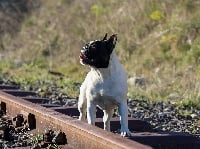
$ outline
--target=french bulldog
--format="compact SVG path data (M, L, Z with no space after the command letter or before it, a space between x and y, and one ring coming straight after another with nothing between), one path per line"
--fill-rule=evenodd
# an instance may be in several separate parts
M85 120L87 114L87 120L89 124L95 125L96 111L96 106L102 109L104 113L103 119L104 125L104 130L110 131L110 120L113 114L115 107L118 107L120 117L121 131L121 136L130 136L131 134L128 128L128 109L126 97L127 93L127 78L126 74L119 61L116 55L114 50L117 40L117 36L118 35L114 34L107 39L107 32L102 40L97 40L91 41L84 46L81 50L79 58L80 58L80 64L89 66L91 70L90 70L80 88L80 92L79 96L78 107L80 113L79 120Z

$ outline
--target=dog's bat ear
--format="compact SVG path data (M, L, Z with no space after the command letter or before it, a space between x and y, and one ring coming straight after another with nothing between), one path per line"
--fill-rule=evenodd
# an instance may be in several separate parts
M111 36L110 37L107 41L107 48L110 54L111 54L113 50L115 47L117 40L117 34L114 34Z
M111 35L108 41L112 43L114 46L116 44L117 40L117 34L113 34L112 37Z
M106 33L103 39L103 41L107 40L107 34L109 33Z

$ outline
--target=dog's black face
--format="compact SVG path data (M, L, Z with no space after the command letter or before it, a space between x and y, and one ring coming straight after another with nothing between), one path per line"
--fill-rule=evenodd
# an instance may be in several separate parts
M80 56L79 56L81 64L88 65L92 67L99 68L107 68L109 64L110 56L112 52L115 47L116 42L117 40L117 36L116 34L112 35L107 41L107 33L104 38L102 40L98 40L92 41L86 44L81 50Z

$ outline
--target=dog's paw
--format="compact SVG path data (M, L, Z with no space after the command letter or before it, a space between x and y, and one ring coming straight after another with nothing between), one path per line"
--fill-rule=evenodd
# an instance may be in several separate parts
M124 137L130 137L131 135L131 131L130 133L129 129L121 129L121 136Z

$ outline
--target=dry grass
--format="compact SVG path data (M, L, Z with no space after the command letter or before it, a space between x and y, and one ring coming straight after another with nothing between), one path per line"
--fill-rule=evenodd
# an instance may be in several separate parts
M99 1L93 0L77 0L73 1L69 0L47 0L49 1L41 0L39 8L34 11L28 16L22 19L20 29L15 35L5 32L1 38L2 52L0 61L2 66L7 63L12 70L2 67L2 72L8 72L8 74L19 68L23 69L25 64L31 69L40 68L37 70L53 70L61 72L69 79L76 80L77 78L81 81L87 71L79 63L78 57L80 49L84 43L90 40L102 38L107 31L109 34L118 33L119 40L116 49L121 61L125 67L129 77L138 76L143 76L147 82L147 90L142 90L134 86L130 86L129 93L131 97L136 95L140 96L144 95L152 100L172 100L184 102L191 101L195 103L200 103L200 39L199 35L200 31L200 9L199 11L200 2L197 0L167 1L169 0L136 0L132 1L128 0L103 0ZM177 94L176 98L171 99L171 94Z

